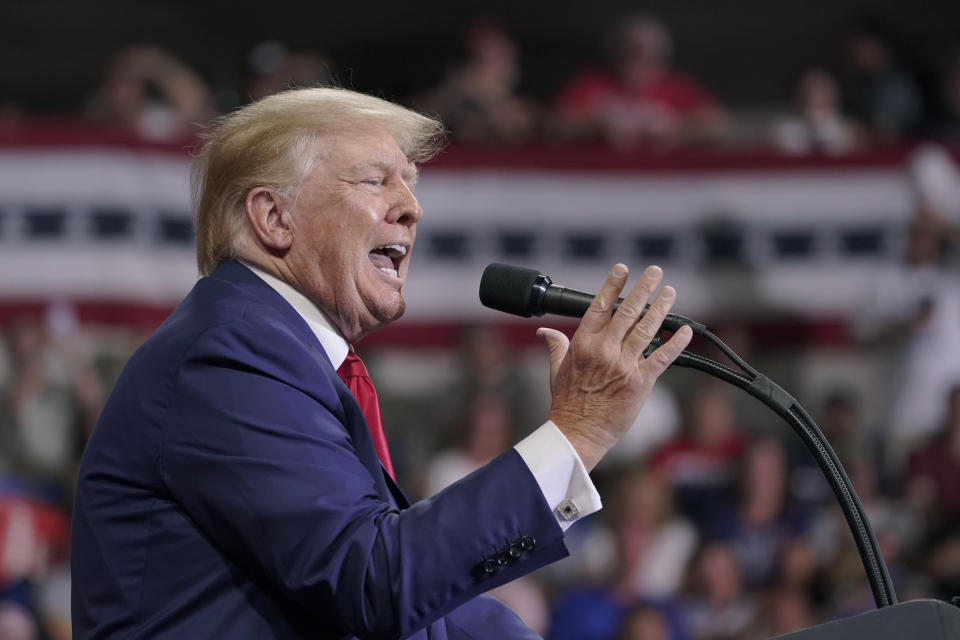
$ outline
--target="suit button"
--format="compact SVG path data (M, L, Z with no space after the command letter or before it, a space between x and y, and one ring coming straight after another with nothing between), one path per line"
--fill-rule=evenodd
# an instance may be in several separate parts
M509 547L508 552L511 558L515 559L519 558L522 554L523 550L520 543L514 541Z
M530 551L534 548L536 543L535 539L531 536L522 536L520 540L520 545L524 551Z
M501 566L505 566L510 562L511 558L506 550L502 550L497 554L496 559L497 563Z
M483 571L488 574L492 574L497 570L498 566L498 562L491 558L485 560L482 564Z

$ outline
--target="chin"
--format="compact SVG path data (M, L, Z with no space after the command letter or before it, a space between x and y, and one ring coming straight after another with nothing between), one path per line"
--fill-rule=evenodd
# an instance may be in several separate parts
M405 313L405 302L401 296L395 305L391 305L389 309L384 309L381 315L381 319L385 324L399 319Z
M381 292L378 296L368 301L366 306L369 316L372 321L372 326L364 333L369 333L390 323L398 319L404 314L406 306L402 294L398 291L394 291L387 293Z

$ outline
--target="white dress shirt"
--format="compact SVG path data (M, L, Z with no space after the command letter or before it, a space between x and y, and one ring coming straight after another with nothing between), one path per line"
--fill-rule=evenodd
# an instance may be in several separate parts
M567 439L552 421L548 421L517 444L515 448L530 470L561 527L564 531L576 521L599 510L602 506L601 499L577 453ZM324 313L305 296L289 284L251 264L244 262L247 267L267 283L297 311L315 334L334 368L338 369L345 359L350 347Z

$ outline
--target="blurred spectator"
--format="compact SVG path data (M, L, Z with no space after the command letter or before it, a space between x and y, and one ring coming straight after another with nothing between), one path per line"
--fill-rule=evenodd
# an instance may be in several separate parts
M918 516L918 512L898 497L886 495L880 491L880 470L875 461L866 455L853 460L848 466L849 476L858 493L866 513L875 531L882 552L886 560L892 579L898 582L904 578L904 566L908 551L917 544L923 524Z
M615 593L603 586L574 584L571 588L560 593L555 602L551 615L550 640L614 640L623 624L624 618L632 603L621 601Z
M32 614L27 608L15 602L0 600L0 640L36 640L40 637L37 623Z
M670 603L635 600L624 600L621 594L604 587L586 587L578 586L560 595L553 610L549 640L617 640L622 637L635 638L640 631L662 633L668 640L686 640L684 629L682 609Z
M923 222L940 226L945 240L956 246L960 246L960 168L946 149L936 143L927 143L917 148L911 155L908 161L907 171L912 193L916 203L917 217Z
M923 105L921 95L915 81L900 64L895 55L890 37L882 26L872 21L865 21L855 27L848 37L846 45L850 75L847 87L847 97L852 114L860 120L882 141L893 141L916 132L923 116Z
M960 382L960 286L955 275L942 266L944 236L941 224L927 217L919 217L911 224L903 262L886 270L878 270L866 303L856 317L860 337L870 343L891 345L897 351L892 388L885 391L891 402L885 440L888 462L893 469L901 469L906 457L917 444L936 430L944 419L947 396L951 388Z
M456 357L455 375L450 378L448 386L437 393L437 403L443 405L447 414L445 422L452 425L462 425L466 419L466 412L475 397L495 397L505 404L510 419L509 424L528 429L544 420L548 408L533 400L538 397L520 365L520 353L509 345L501 329L494 326L468 326L463 329ZM515 434L511 433L509 438L512 443Z
M960 591L960 534L954 531L940 531L928 541L929 549L923 569L935 581L935 592L930 596L945 600L949 600L957 596Z
M498 396L480 395L470 403L460 442L457 447L440 452L433 459L428 470L426 486L427 495L433 495L482 466L504 451L510 446L511 428L508 409Z
M766 638L799 631L815 624L814 609L809 597L803 590L791 588L779 588L772 593L763 607L762 618L759 625L753 631L750 637Z
M56 564L46 571L40 578L37 585L36 607L44 628L50 640L72 640L71 603L71 584L68 560L64 557L61 562Z
M775 147L787 153L799 155L817 153L828 155L844 155L854 150L858 143L859 132L854 122L846 117L841 110L839 92L835 78L825 69L809 68L803 74L797 91L796 104L796 113L778 122L773 133Z
M69 593L49 594L44 590L56 573L51 573L51 566L61 567L66 559L69 531L68 517L61 511L39 501L19 494L3 486L0 490L0 639L13 638L48 638L39 634L38 628L47 628L51 640L69 638L69 621L66 628L56 623L60 619L53 611L63 612L69 602Z
M646 605L636 607L627 613L617 640L674 640L675 636L670 633L670 624L662 611L652 606Z
M722 135L726 121L724 110L715 98L693 80L670 66L673 46L671 35L660 21L650 16L636 15L625 19L617 25L612 36L609 69L586 72L576 77L563 89L556 102L556 126L561 137L576 140L600 138L620 149L649 148L662 149L684 144L714 140Z
M676 511L670 487L663 478L647 470L637 470L617 475L614 495L605 507L610 526L595 526L581 544L585 551L572 562L585 564L575 574L576 579L598 580L610 587L620 600L627 602L640 598L646 601L664 602L675 596L683 585L687 569L698 543L698 533L689 521Z
M211 93L197 73L169 51L153 44L142 44L124 48L113 56L103 82L90 99L87 110L90 117L111 126L117 127L153 141L178 141L195 134L197 127L204 125L215 115Z
M844 388L838 383L833 383L834 390L825 397L817 424L843 464L847 464L860 454L863 443L863 426L859 399L853 390ZM808 514L814 514L822 508L835 502L835 497L815 458L798 437L790 439L792 447L790 489L793 500L801 510Z
M745 592L739 562L733 549L721 543L710 543L703 548L699 554L692 582L692 593L685 605L685 619L688 631L693 640L734 640L742 637L753 623L756 612L756 600Z
M674 512L670 486L656 474L646 472L625 475L621 481L620 489L613 505L614 515L613 533L617 553L614 558L614 588L632 596L652 600L662 600L674 596L681 587L688 565L697 546L698 534L689 521Z
M520 80L520 66L517 44L505 29L493 22L478 21L470 25L464 36L465 59L449 71L445 80L439 87L417 101L418 110L437 114L458 140L474 143L515 143L527 141L534 132L537 110L532 102L515 94Z
M650 619L644 623L631 619L633 608L648 609L655 607L656 615L647 612L665 625L671 639L682 637L676 597L683 584L698 538L697 532L685 518L674 512L669 488L663 480L649 471L633 471L616 476L616 491L606 510L609 526L593 526L578 545L578 554L563 564L580 563L579 569L566 568L566 588L554 607L551 636L552 640L613 640L629 628L635 633L646 624L654 625Z
M918 450L909 458L907 489L911 502L924 516L931 530L950 528L960 524L960 385L953 388L949 396L947 415L940 430L930 442Z
M0 589L6 589L24 580L34 580L44 575L52 562L64 559L67 549L69 530L68 518L62 511L38 500L4 489L0 493Z
M942 75L939 85L939 102L935 119L934 134L937 138L946 142L955 142L960 141L960 51L956 51L953 55Z
M798 539L804 530L804 522L798 513L788 505L788 471L785 452L779 442L771 438L760 438L751 443L744 457L740 479L740 496L737 508L716 513L708 528L714 538L724 540L737 555L744 581L750 587L770 585L776 577L789 545Z
M248 100L255 101L267 96L287 89L330 85L334 83L333 67L329 59L320 52L306 50L293 52L283 43L276 40L268 40L255 45L250 51L247 57L247 66L249 74L247 85Z
M743 437L735 421L732 404L724 389L714 382L698 387L687 405L683 432L676 438L666 443L651 459L652 468L673 486L681 509L699 525L709 522L717 512L730 508L736 468L744 447Z
M819 595L832 610L829 615L852 615L875 607L864 571L863 563L855 545L847 523L838 505L833 504L824 508L811 525L809 538L816 554L816 563L820 573ZM918 542L922 524L912 509L902 502L884 495L879 490L879 469L870 457L860 456L847 461L845 466L875 533L894 585L898 587L907 579L908 552Z
M52 312L47 323L24 317L15 321L10 328L12 378L4 396L3 412L0 416L0 442L4 443L0 456L9 468L17 472L32 488L48 499L58 501L65 497L63 491L71 484L79 447L93 427L102 402L102 390L89 362L79 351L70 323L69 309L67 318ZM57 333L57 341L51 340L51 331Z
M810 592L814 590L817 577L816 549L808 537L796 537L787 543L780 557L778 571L778 587L793 589L806 592Z
M653 451L675 436L680 427L681 417L677 401L669 387L663 384L655 386L646 400L642 410L630 430L600 462L598 469L603 472L632 467L644 462Z

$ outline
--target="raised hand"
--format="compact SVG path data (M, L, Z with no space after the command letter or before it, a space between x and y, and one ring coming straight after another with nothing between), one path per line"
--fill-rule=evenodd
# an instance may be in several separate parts
M683 326L670 339L645 359L642 354L653 339L676 297L674 289L666 285L657 295L646 314L642 316L645 306L662 279L663 273L659 267L649 266L615 313L610 313L628 278L628 268L618 263L610 271L601 289L583 318L572 339L553 329L542 328L536 333L549 347L552 399L550 418L566 436L588 470L592 469L607 451L629 430L657 379L689 343L692 337L691 327Z

